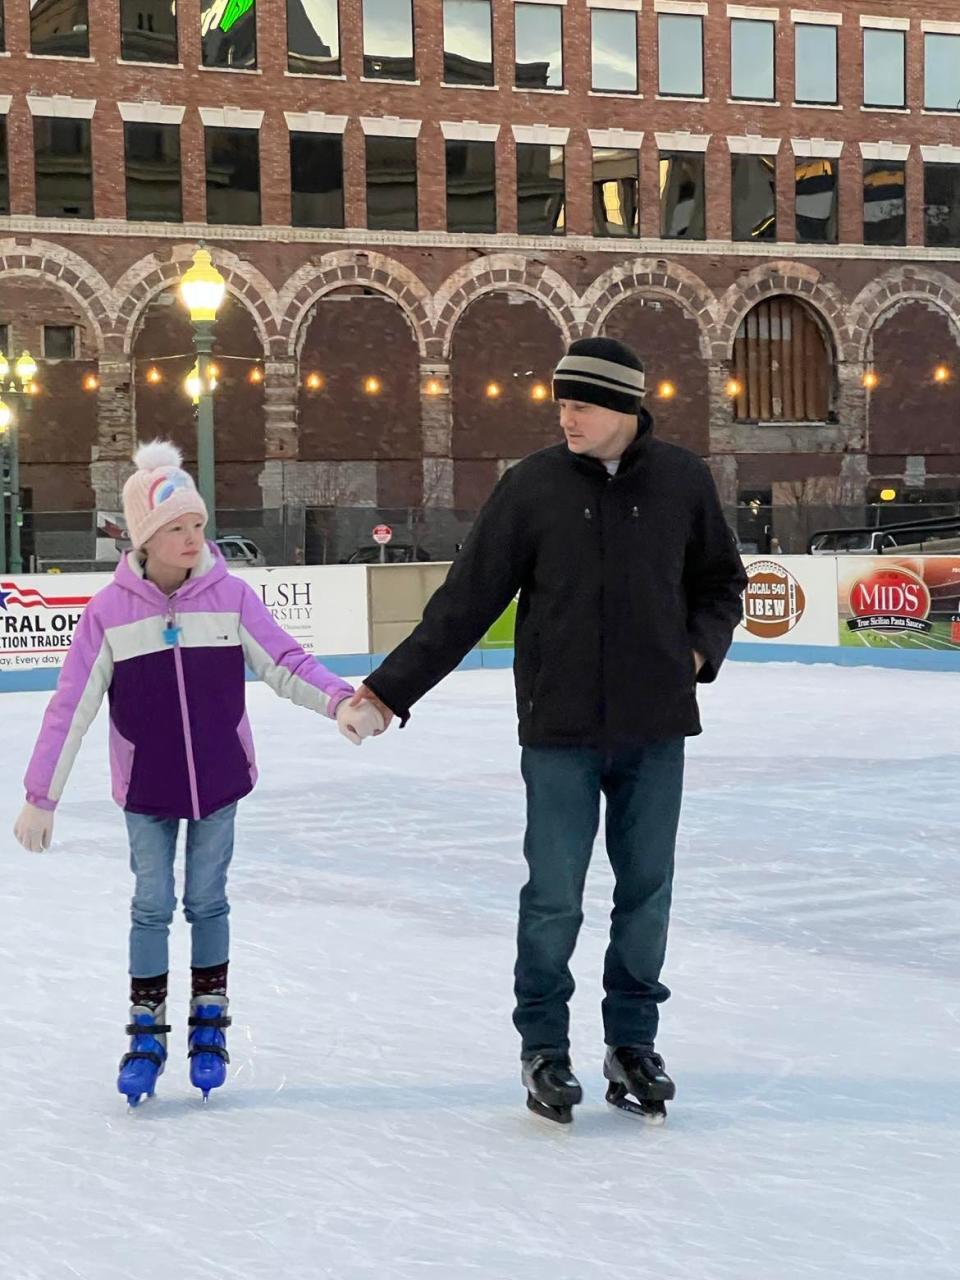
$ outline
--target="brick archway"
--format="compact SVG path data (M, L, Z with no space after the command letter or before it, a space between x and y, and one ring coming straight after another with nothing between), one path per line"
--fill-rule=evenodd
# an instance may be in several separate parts
M612 310L627 298L640 295L663 298L677 305L698 324L701 355L709 360L717 305L717 300L711 289L694 273L681 265L661 259L637 259L614 267L596 279L583 296L581 305L585 316L583 327L585 334L599 334Z
M889 313L909 303L920 303L944 314L957 341L960 345L960 283L943 273L923 266L906 266L890 270L866 286L856 297L850 307L850 327L858 361L867 364L874 333Z
M113 321L110 304L113 297L111 289L99 271L78 255L57 244L36 240L27 245L18 244L13 238L0 241L0 277L27 276L54 286L70 296L84 315L89 325L92 340L98 354L103 353L106 336L112 327Z
M855 349L851 340L843 299L836 287L824 280L816 269L806 264L782 261L760 265L728 288L718 302L716 327L712 355L717 362L730 362L736 336L745 317L758 303L777 296L797 297L807 305L823 323L829 333L837 363L856 359Z
M565 346L580 333L580 317L582 310L576 292L564 278L535 259L519 254L493 254L473 261L452 274L439 289L433 299L435 355L441 359L449 359L456 325L470 303L487 294L516 292L526 294L551 315L560 330Z
M156 296L175 287L191 261L196 245L183 244L175 247L169 259L162 262L155 254L141 259L127 270L114 286L113 293L117 300L114 336L123 354L128 356L132 349L137 331L149 304ZM215 264L225 279L228 292L236 298L250 314L265 354L269 353L272 343L277 341L278 333L276 292L264 276L248 263L242 263L236 255L208 245Z
M421 358L427 356L427 345L432 326L432 300L428 289L410 269L382 254L359 249L340 251L324 255L317 263L307 264L292 275L279 292L277 302L280 338L286 358L296 358L303 339L305 323L315 303L326 294L351 286L367 288L391 298L401 310L414 336Z

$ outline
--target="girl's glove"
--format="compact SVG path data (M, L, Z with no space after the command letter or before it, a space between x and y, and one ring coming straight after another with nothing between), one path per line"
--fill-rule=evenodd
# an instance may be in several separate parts
M54 816L53 811L46 810L26 802L14 826L14 834L21 845L30 852L40 852L49 849L51 842Z
M353 745L360 746L364 739L382 733L384 729L383 717L372 703L365 701L358 706L352 706L349 699L344 699L337 708L336 717L340 731Z

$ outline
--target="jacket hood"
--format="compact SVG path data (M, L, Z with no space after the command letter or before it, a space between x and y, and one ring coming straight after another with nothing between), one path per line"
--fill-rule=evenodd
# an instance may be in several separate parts
M199 563L175 593L178 601L194 598L210 589L222 580L228 573L222 554L213 542L206 541ZM155 584L144 577L144 565L138 552L130 551L120 561L114 575L114 584L153 604L164 603L170 598Z

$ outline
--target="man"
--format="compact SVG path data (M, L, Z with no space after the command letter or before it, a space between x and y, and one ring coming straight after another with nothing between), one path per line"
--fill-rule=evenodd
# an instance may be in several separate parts
M519 592L515 647L515 678L528 816L524 849L530 875L520 897L514 1021L522 1039L522 1076L532 1111L566 1124L583 1095L569 1058L569 1000L575 986L568 967L582 920L582 892L599 820L601 794L606 798L606 844L616 881L604 978L605 1073L610 1103L660 1120L676 1090L654 1048L659 1006L670 994L659 980L666 943L686 737L701 732L694 684L715 680L739 619L745 577L708 468L692 453L654 438L652 418L642 406L645 370L634 351L609 338L574 341L555 371L553 389L566 442L530 455L505 474L482 510L443 586L432 597L417 628L368 679L355 698L373 701L388 724L394 713L406 724L412 705L456 666Z

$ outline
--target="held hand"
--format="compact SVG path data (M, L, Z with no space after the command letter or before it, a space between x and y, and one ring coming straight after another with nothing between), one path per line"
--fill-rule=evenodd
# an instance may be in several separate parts
M695 674L698 676L705 663L705 658L697 651L693 649L693 656L695 664Z
M38 853L49 849L51 843L54 815L52 811L42 809L28 802L24 806L14 826L15 837L26 850Z
M340 731L352 744L359 747L364 739L382 733L384 726L383 719L376 707L370 701L362 701L359 706L354 706L354 699L344 699L337 708L336 717Z
M349 701L349 706L358 707L365 703L372 704L378 711L382 720L381 732L386 731L394 717L394 713L363 683Z

